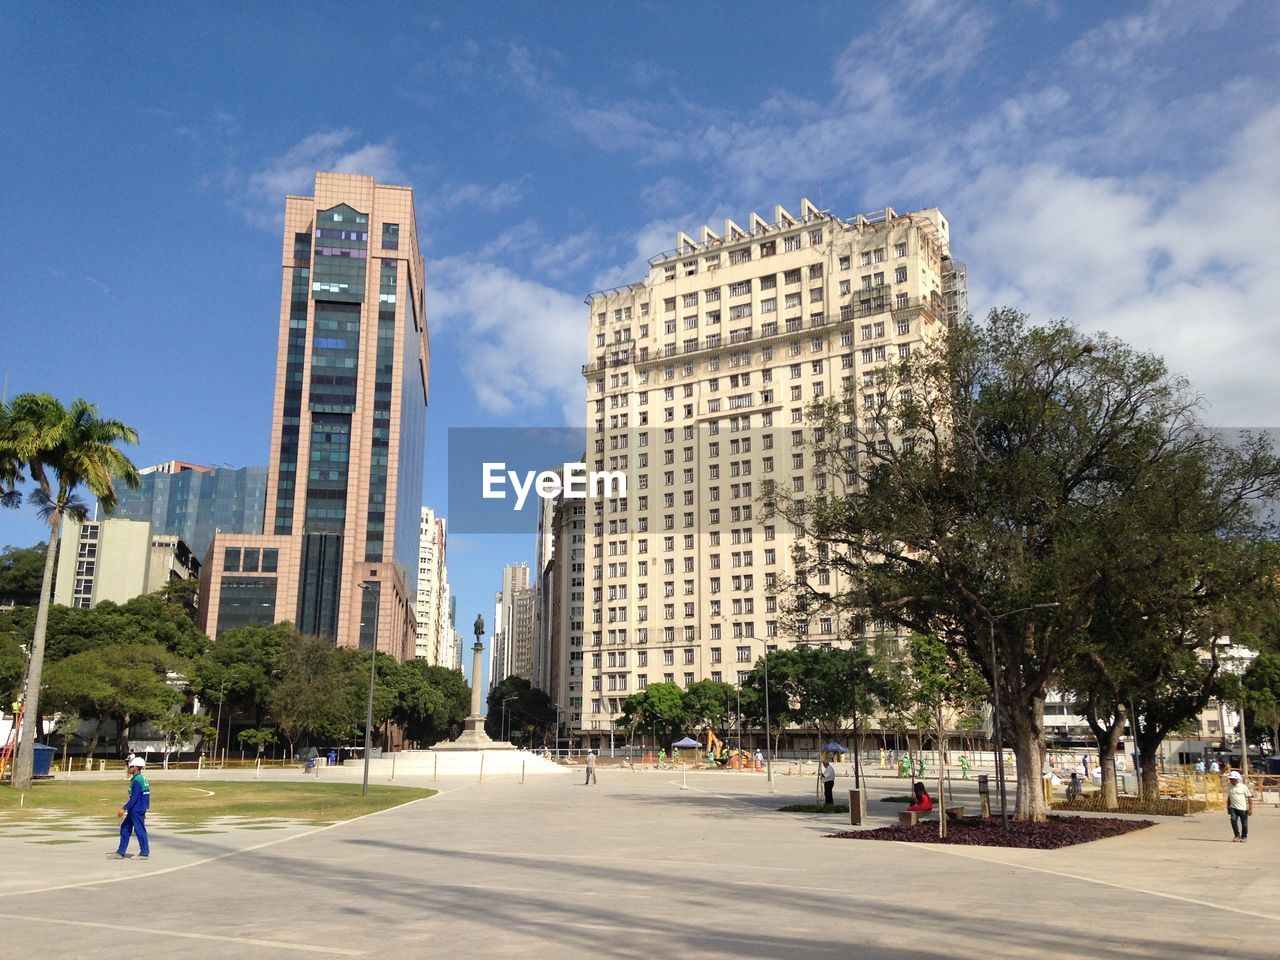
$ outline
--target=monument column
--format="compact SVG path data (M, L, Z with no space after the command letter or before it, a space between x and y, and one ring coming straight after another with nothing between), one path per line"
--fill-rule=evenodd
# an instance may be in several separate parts
M465 720L464 729L457 739L451 742L440 742L431 749L448 751L505 750L515 750L514 746L508 742L492 740L484 730L484 717L481 713L483 669L482 663L484 624L482 616L478 615L474 623L475 643L473 647L473 660L471 702L471 713Z
M475 642L473 648L473 661L471 703L470 713L465 722L465 728L468 732L477 731L484 737L483 723L484 719L481 713L481 683L483 675L482 662L483 644L481 638L484 631L484 623L482 615L477 615L474 625Z

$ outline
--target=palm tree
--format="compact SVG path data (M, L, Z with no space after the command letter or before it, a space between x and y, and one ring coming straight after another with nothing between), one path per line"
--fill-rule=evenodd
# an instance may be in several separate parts
M8 425L10 418L8 402L0 402L0 507L15 508L21 503L21 494L20 485L24 479L22 462L9 441L9 432Z
M138 442L137 432L119 421L100 419L96 406L80 398L67 407L47 394L23 394L14 399L0 423L0 470L7 470L9 479L19 475L23 467L38 489L30 496L51 526L27 679L25 703L26 721L22 726L11 784L20 789L30 789L36 734L39 723L39 701L48 616L57 550L64 516L81 522L87 515L85 504L75 495L81 485L96 498L104 513L110 515L117 503L115 481L120 480L133 489L140 484L137 468L114 444Z

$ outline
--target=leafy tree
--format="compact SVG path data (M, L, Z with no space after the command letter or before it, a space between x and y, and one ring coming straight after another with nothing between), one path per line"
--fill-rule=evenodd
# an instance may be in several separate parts
M1185 461L1202 458L1208 483L1188 484L1188 508L1232 520L1224 535L1254 540L1262 524L1249 510L1251 502L1280 492L1280 464L1260 445L1236 461L1222 443L1200 428L1186 382L1169 375L1161 361L1104 335L1089 338L1065 322L1035 328L1017 311L1000 310L981 323L962 322L937 341L885 369L853 419L845 412L856 398L814 409L814 462L826 488L802 502L766 489L769 505L806 529L808 546L797 551L796 604L803 616L823 608L876 618L919 634L933 635L968 658L999 689L1006 735L1017 761L1016 818L1038 820L1046 815L1041 781L1045 694L1083 645L1108 577L1132 561L1131 554L1110 552L1109 529L1128 529L1131 514L1149 515L1143 493L1170 471L1183 478ZM836 596L817 591L817 572L825 568L841 573L850 587ZM997 653L992 677L991 634Z
M732 685L724 682L706 679L695 682L685 689L684 696L686 723L690 728L713 728L725 733L730 719L734 714L735 689Z
M189 712L174 710L151 720L151 725L161 733L164 743L164 768L168 770L169 758L181 745L201 741L213 734L214 730L207 717Z
M40 543L30 547L5 546L0 553L0 596L8 597L23 603L34 603L38 601L40 590L47 544Z
M22 647L22 642L12 633L5 630L0 625L0 711L9 712L11 705L20 698L26 664L26 657Z
M465 719L470 709L470 690L460 672L417 660L411 660L402 664L396 680L396 703L391 718L404 729L407 740L426 746L447 738L452 727Z
M136 723L163 717L182 700L179 690L169 681L182 667L182 663L169 651L157 644L126 643L121 645L100 647L75 654L50 665L46 681L45 707L60 712L72 712L85 719L98 721L98 727L89 751L94 748L106 720L115 720L122 749L127 749L131 731Z
M291 623L278 623L266 626L250 625L226 631L210 644L203 656L195 663L192 680L193 689L204 703L212 706L220 702L233 713L242 713L253 717L255 726L262 726L265 720L272 691L280 675L282 650L300 635Z
M556 720L556 711L548 695L543 691L533 687L529 680L514 675L503 678L488 695L485 728L489 736L495 739L504 739L502 727L504 714L502 702L506 701L505 715L508 721L510 736L514 739L518 733L529 742L535 742L546 737L554 728Z
M278 739L276 731L269 728L248 728L238 732L237 737L241 744L254 747L258 756L262 755L266 747L275 743Z
M651 734L660 744L667 745L683 738L688 721L684 693L679 686L673 683L656 683L628 697L623 704L623 712L619 722L633 734L637 731Z
M302 737L343 738L352 735L363 716L363 702L358 699L358 662L334 647L331 641L317 636L292 635L286 638L282 648L278 678L269 697L270 709L289 747L290 756Z
M1270 749L1273 754L1280 754L1280 653L1265 651L1252 660L1242 676L1241 691L1245 709L1246 730L1265 730L1270 740Z
M199 581L196 577L178 580L171 580L157 593L172 609L183 613L194 622L198 612Z
M945 802L945 757L948 718L969 711L986 696L988 689L985 680L963 653L932 636L918 635L911 638L905 666L903 690L908 701L915 706L918 726L931 728L939 753L937 794L940 804ZM946 836L946 816L939 816L939 836Z

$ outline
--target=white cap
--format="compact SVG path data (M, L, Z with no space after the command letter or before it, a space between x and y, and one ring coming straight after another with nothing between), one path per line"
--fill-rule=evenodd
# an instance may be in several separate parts
M1241 774L1236 771L1231 771L1228 776L1228 780L1241 780Z
M132 757L128 762L129 767L144 768L146 764L144 759L140 757Z

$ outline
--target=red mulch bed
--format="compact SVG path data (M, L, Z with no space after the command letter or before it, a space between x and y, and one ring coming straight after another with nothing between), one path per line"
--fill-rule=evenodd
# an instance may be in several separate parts
M1051 816L1044 823L1010 821L1005 829L997 817L987 821L975 817L968 817L947 823L947 835L945 839L938 837L938 823L921 823L914 826L889 826L868 830L843 831L826 835L831 838L869 840L881 840L1038 849L1055 849L1119 835L1155 825L1153 821L1094 817L1067 817Z

